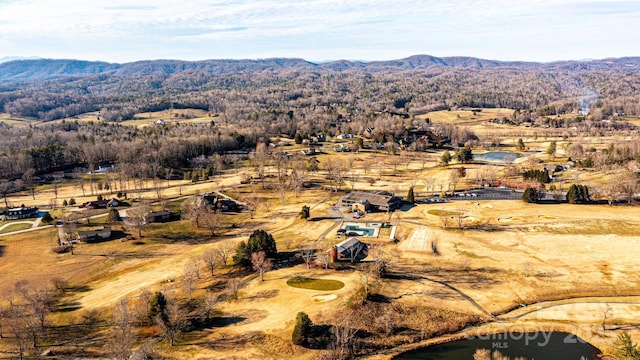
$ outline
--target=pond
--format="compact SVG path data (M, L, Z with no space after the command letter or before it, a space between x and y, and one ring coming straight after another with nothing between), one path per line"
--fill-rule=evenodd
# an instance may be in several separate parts
M497 151L499 152L488 152L480 154L474 154L473 156L475 160L497 161L506 162L510 163L521 156L520 154L512 152L503 152Z
M575 335L561 332L541 332L517 333L512 332L481 336L477 336L472 338L454 341L415 350L398 355L394 360L448 360L473 359L477 349L486 349L492 352L497 350L503 355L513 359L517 357L522 357L526 359L565 360L596 359L601 352L596 348Z

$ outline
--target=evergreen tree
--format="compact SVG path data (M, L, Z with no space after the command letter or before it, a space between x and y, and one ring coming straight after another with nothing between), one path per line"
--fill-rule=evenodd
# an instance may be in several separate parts
M47 224L51 223L53 220L53 219L49 212L46 212L42 217L41 221Z
M304 205L301 210L299 214L301 219L309 219L310 215L310 207L306 205Z
M585 203L590 201L590 196L588 187L585 185L581 185L573 184L569 189L566 196L568 202L572 204L577 203Z
M148 313L150 322L155 324L157 316L161 318L159 319L165 320L167 313L166 311L167 307L167 301L162 292L156 292L150 300L149 307L149 311Z
M112 208L109 210L108 217L108 221L110 224L114 224L120 221L121 220L118 209Z
M448 166L452 158L450 152L447 150L445 150L442 155L440 159L440 163L444 166Z
M623 332L618 335L614 345L614 354L616 360L640 360L640 349L635 346L627 332Z
M296 133L294 139L295 144L302 144L303 139L301 135L302 134Z
M414 190L413 186L409 188L408 193L406 199L406 200L409 204L413 204L415 203Z
M529 203L536 203L538 200L538 192L535 188L529 187L525 189L525 190L522 198L524 202Z
M303 312L299 312L296 317L296 323L292 335L292 342L296 345L305 346L309 344L309 338L312 334L313 324L307 314Z
M462 148L457 149L455 153L455 157L458 162L463 163L467 163L473 160L473 156L471 148L467 145Z
M251 254L263 251L265 252L267 257L271 258L277 255L276 243L272 235L263 230L257 230L252 233L247 242L241 242L236 249L236 253L233 258L234 264L249 268L251 265Z

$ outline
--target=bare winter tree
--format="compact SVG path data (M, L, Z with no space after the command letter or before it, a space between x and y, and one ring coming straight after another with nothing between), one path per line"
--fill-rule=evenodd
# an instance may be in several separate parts
M262 251L251 253L251 260L253 269L259 273L262 281L264 281L264 273L271 270L273 267L273 263L272 259L268 258L266 252Z
M305 263L307 269L311 268L310 267L310 264L313 259L313 258L315 251L316 250L311 247L303 249L299 252L299 253L301 257Z
M216 252L217 255L220 260L220 263L223 267L227 265L229 259L233 253L233 252L235 248L231 243L223 243L217 245L213 248Z
M203 317L206 322L210 321L215 308L220 301L220 296L211 292L207 292L204 297L201 304L201 312Z
M210 248L205 251L202 255L202 259L205 265L210 271L211 277L215 276L214 275L214 272L218 265L220 261L216 249L212 248Z
M174 346L175 340L178 334L188 326L188 311L180 305L176 300L169 300L166 308L166 312L165 316L159 316L157 322L165 338L169 339L170 343L170 346Z
M127 313L126 302L115 307L111 324L111 330L107 341L105 344L105 350L112 355L112 357L118 360L124 360L129 359L133 352L132 350L135 344L135 335L133 326L131 324L131 315Z
M238 293L241 286L241 284L240 280L236 278L231 278L227 283L227 291L229 295L232 299L237 300L238 298Z
M142 237L142 232L143 228L147 225L146 217L151 211L149 206L144 205L135 208L131 208L127 210L126 215L126 224L136 229L138 233L138 237Z
M202 196L195 196L187 199L183 202L181 206L184 217L191 220L193 224L196 228L200 228L203 221L205 217L209 214L211 210Z
M337 354L338 358L342 359L349 358L355 351L355 336L358 330L351 326L351 321L349 318L345 318L342 322L337 325L333 326L330 331L333 336L334 342L333 346Z
M195 288L196 283L200 278L200 266L199 262L196 258L192 258L185 266L182 276L182 279L184 283L185 289L186 289L190 299L192 299L192 295Z
M218 209L211 211L207 211L202 217L202 221L207 229L210 231L211 236L215 236L216 233L220 226L222 222L222 212Z
M460 172L456 169L452 169L450 172L450 180L452 184L451 196L454 196L458 182L460 181Z

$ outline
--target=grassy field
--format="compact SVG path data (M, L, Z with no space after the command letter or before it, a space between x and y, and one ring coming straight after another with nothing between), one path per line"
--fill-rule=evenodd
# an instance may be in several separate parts
M450 123L458 125L468 125L481 123L491 119L501 118L506 117L510 119L514 111L510 109L501 108L489 109L482 109L478 112L474 112L471 108L467 110L452 110L450 111L446 110L431 112L417 116L418 118L429 119L433 122L446 123Z

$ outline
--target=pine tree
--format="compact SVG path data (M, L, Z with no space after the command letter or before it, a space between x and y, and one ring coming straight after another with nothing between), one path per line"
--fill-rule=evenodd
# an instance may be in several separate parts
M413 204L415 203L414 190L413 186L409 188L408 193L406 199L406 200L409 204Z
M308 315L303 312L299 312L296 317L296 323L292 335L292 340L293 344L297 345L304 346L309 344L309 338L312 333L313 325Z

